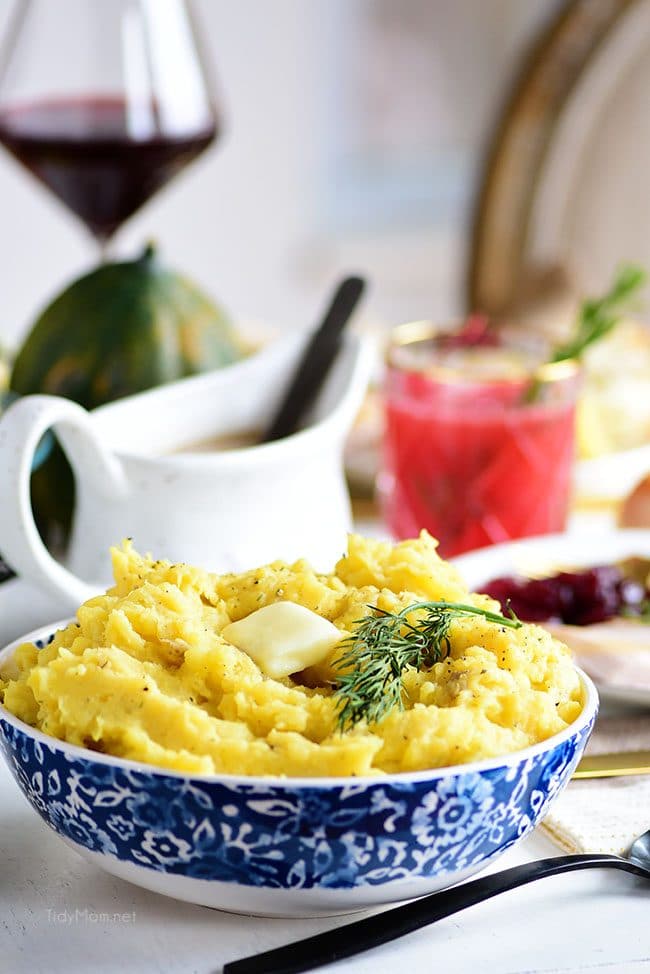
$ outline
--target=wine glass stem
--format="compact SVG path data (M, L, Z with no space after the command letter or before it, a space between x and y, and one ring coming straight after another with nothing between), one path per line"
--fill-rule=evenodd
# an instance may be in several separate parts
M111 238L107 237L98 237L97 241L99 252L100 263L104 264L109 262L111 257Z

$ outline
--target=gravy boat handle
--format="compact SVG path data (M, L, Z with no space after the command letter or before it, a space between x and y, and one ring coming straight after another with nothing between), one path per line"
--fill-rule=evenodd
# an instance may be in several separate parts
M101 494L112 496L126 492L126 480L119 460L101 444L92 428L89 414L81 406L60 397L36 395L23 398L11 405L0 421L0 508L3 525L0 546L3 556L15 571L63 601L66 608L74 608L98 593L99 588L79 578L54 559L42 542L34 520L30 497L30 476L34 454L42 437L48 430L53 429L72 465L82 473L85 481Z

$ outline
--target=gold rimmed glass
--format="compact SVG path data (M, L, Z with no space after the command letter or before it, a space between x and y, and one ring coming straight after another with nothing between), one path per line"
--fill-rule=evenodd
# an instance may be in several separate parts
M563 530L568 513L575 446L575 410L580 371L575 361L545 362L542 348L488 330L470 343L458 329L437 327L433 322L417 322L395 328L387 353L385 388L385 430L379 492L386 521L396 538L412 537L424 528L440 540L441 553L447 558L465 551L517 538Z

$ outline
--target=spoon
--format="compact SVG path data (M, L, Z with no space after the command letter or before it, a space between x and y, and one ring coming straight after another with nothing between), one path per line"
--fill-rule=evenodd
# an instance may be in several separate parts
M615 868L650 881L650 829L635 840L626 857L600 854L585 854L554 857L527 863L471 881L449 889L428 895L406 904L279 948L223 965L223 974L298 974L355 955L393 940L504 892L543 878L567 872L592 868Z
M0 555L0 584L15 578L15 574L12 570L2 558Z
M358 303L365 288L365 280L359 277L347 277L338 286L322 321L309 342L290 385L276 415L261 439L262 444L288 436L296 431L305 413L315 398L340 348L342 332Z

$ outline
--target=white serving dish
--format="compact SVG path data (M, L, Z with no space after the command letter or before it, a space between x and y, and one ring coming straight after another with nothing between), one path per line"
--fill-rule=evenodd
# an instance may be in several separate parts
M79 854L106 871L155 892L231 912L270 916L313 916L349 912L424 895L462 881L494 861L535 827L567 784L583 752L597 714L598 696L591 680L580 673L586 703L578 719L564 731L539 744L505 756L436 770L361 778L277 778L228 775L198 776L154 767L81 748L52 738L20 721L0 705L0 749L22 793L42 818ZM59 623L39 629L20 640L47 644ZM0 664L11 656L18 642L0 651Z

